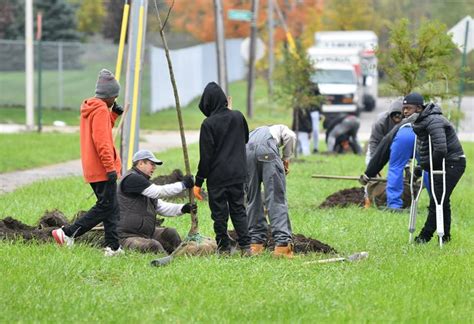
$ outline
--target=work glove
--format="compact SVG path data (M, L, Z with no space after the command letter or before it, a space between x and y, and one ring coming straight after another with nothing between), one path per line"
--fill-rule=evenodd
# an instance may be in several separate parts
M124 111L122 106L118 105L115 101L112 107L112 111L116 113L116 114L120 116Z
M183 177L183 181L182 182L185 188L189 189L194 187L194 179L192 175L187 175Z
M195 186L193 188L193 193L196 199L200 200L201 202L203 199L203 198L201 194L201 187Z
M413 169L413 174L416 179L420 178L422 176L423 172L423 170L421 166L415 166L414 171Z
M191 213L191 212L195 214L196 212L197 214L197 204L193 203L194 204L187 203L185 204L184 204L181 210L182 213Z
M285 175L288 175L289 171L289 161L287 160L283 160L284 170L285 171Z
M107 177L109 182L116 182L117 180L117 175L116 171L112 171L107 173Z
M358 180L361 185L366 186L370 180L370 179L365 173L360 176L359 180Z

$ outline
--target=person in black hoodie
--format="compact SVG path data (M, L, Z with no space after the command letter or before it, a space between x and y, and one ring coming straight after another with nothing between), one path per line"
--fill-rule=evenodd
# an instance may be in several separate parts
M230 253L230 240L227 230L227 225L229 214L238 236L238 243L243 255L250 255L250 240L247 217L244 204L244 185L247 173L246 147L249 137L249 129L245 118L241 112L229 109L226 96L221 88L214 82L210 82L205 88L199 104L199 109L207 118L202 122L199 141L200 159L197 172L195 186L193 190L196 198L202 201L201 190L202 185L206 179L209 198L209 205L214 223L214 229L219 253L224 254Z
M413 101L413 97L420 98L420 104L415 104L414 107L419 114L413 125L413 129L417 137L417 150L419 157L419 163L424 170L429 172L430 168L429 145L429 136L431 136L432 146L432 161L434 170L442 170L443 159L445 160L446 180L445 196L443 205L444 221L444 232L443 241L447 242L451 240L451 218L450 197L456 185L465 171L466 165L466 159L463 149L452 125L442 114L441 108L438 105L431 103L423 107L421 94L416 93L410 93L404 100L404 102L408 100ZM430 200L427 219L419 235L415 238L415 242L420 243L426 243L431 239L436 229L436 207L434 199L430 194ZM434 181L433 185L438 201L440 200L443 190L442 175L434 175Z

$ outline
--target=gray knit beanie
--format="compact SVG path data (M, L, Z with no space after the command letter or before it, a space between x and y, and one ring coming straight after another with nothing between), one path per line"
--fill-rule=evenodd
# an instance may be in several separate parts
M96 84L95 97L98 98L104 99L116 97L119 95L120 86L115 77L110 71L106 69L102 69L99 73L98 79Z

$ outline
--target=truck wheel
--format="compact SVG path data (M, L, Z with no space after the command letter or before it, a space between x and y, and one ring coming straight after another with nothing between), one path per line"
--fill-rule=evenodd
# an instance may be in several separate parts
M367 94L363 96L363 98L364 110L369 112L374 110L375 108L375 100L371 95L367 95Z

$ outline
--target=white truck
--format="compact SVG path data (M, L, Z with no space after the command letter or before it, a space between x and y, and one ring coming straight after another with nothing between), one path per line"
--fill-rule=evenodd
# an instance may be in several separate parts
M326 83L324 77L315 76L315 80L318 80L321 94L328 98L340 98L341 95L346 97L351 96L356 107L355 112L362 110L370 111L375 108L378 95L378 84L377 61L375 54L375 50L379 40L373 31L333 31L329 32L319 32L315 33L315 46L308 49L308 54L315 64L317 70L316 74L320 74L326 69L334 70L336 65L341 65L339 70L348 70L350 64L356 76L356 90L351 93L344 94L340 93L341 86L335 86L334 83ZM350 112L348 106L336 101L326 100L332 103L328 106L323 105L322 112ZM337 83L344 84L350 79L342 79ZM352 86L345 89L353 89ZM324 92L321 88L325 88Z

